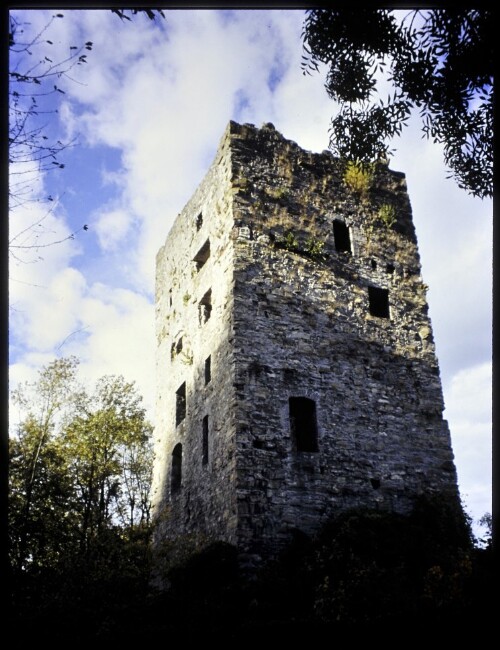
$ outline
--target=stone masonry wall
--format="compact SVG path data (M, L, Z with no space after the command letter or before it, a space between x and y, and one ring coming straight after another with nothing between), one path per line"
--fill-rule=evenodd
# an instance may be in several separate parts
M233 207L236 226L234 312L237 413L236 425L239 545L249 552L267 546L270 551L285 540L293 527L312 534L331 514L350 507L363 506L407 512L418 494L439 491L457 497L456 478L448 426L442 417L443 399L409 202L404 176L380 164L375 168L371 189L356 192L344 182L345 167L329 153L309 154L267 125L262 130L241 126L232 143L233 183L238 189ZM297 451L289 419L289 397L311 398L316 404L318 451ZM389 313L382 317L371 314L369 287L387 290ZM344 222L350 234L350 252L336 250L333 220Z
M335 512L358 505L407 512L418 494L436 492L459 498L448 426L442 416L443 399L405 178L382 163L375 165L369 187L346 182L346 166L327 152L312 155L282 136L269 124L260 129L230 122L213 165L173 227L157 256L157 294L158 384L155 473L153 495L159 539L196 534L237 544L250 558L274 553L296 528L312 534ZM304 448L290 420L291 399L297 404L315 405L316 447ZM182 398L177 394L185 383L185 416L177 423ZM206 377L206 361L210 356L210 381Z
M163 247L158 251L156 278L157 390L157 405L155 435L155 458L152 500L157 524L156 539L185 538L197 534L210 539L222 539L234 543L237 520L235 481L234 368L232 338L233 299L231 290L233 278L232 270L231 213L232 198L230 158L227 139L225 139L210 170L189 202L176 220ZM182 444L180 487L171 486L180 477L173 477L173 452L177 444ZM177 411L182 402L176 393L185 384L185 417L177 424Z

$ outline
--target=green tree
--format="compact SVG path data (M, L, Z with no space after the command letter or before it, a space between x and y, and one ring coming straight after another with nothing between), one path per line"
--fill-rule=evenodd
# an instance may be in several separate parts
M102 547L102 538L109 539L110 534L126 539L131 538L139 527L147 531L149 524L149 493L152 464L151 426L147 420L134 384L125 382L123 377L102 377L90 394L77 381L78 359L71 357L56 360L41 370L36 381L19 386L13 393L13 403L20 409L20 421L10 441L10 506L9 510L12 565L16 571L22 572L67 566L71 559Z
M327 66L326 90L329 96L340 103L340 110L331 123L330 147L335 154L354 161L367 162L387 157L389 140L401 134L413 111L418 110L423 122L423 133L443 146L444 160L459 187L480 198L493 196L493 72L494 18L491 10L458 9L412 10L401 19L391 10L355 6L338 9L318 9L307 12L303 30L304 57L303 69L305 73L319 70L320 63ZM387 83L392 88L386 100L381 95L381 89Z
M133 529L137 522L149 523L149 513L148 498L152 457L150 437L152 428L145 418L145 411L141 406L142 399L137 393L133 384L125 382L123 377L108 376L99 380L92 396L87 399L84 407L64 431L62 436L65 452L68 458L79 503L81 550L87 550L104 530L112 528L120 523L126 528Z
M17 428L17 435L10 440L10 501L9 518L13 559L17 569L24 569L28 561L32 564L43 565L46 558L53 556L55 552L52 547L50 531L57 533L58 542L65 539L67 531L57 527L57 521L67 522L65 515L71 496L71 490L67 482L57 430L65 425L74 414L78 397L81 392L76 380L77 358L71 357L54 361L39 372L38 379L31 383L26 382L15 389L12 394L13 405L18 407L23 416Z

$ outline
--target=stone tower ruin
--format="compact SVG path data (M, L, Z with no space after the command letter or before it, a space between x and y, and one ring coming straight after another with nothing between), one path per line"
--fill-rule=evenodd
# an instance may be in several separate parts
M358 505L407 513L418 495L438 493L455 500L459 496L448 425L444 419L442 391L405 177L381 162L366 172L347 165L327 152L311 154L285 138L269 123L259 128L230 122L222 139L214 163L173 226L157 257L156 298L157 372L156 454L153 491L158 540L198 536L208 541L223 540L258 558L277 550L296 528L312 535L331 515Z

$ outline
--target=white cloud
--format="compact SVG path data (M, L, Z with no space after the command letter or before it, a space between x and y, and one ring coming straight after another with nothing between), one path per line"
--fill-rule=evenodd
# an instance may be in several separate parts
M131 291L113 288L102 284L94 284L81 302L80 307L81 320L87 328L84 342L68 346L66 353L76 354L82 361L82 372L91 382L106 374L121 374L129 381L135 380L146 403L152 418L155 388L154 383L155 368L154 363L154 306L145 298Z
M129 234L131 225L131 219L130 214L120 209L113 209L115 210L105 211L99 214L96 219L92 219L99 240L99 244L102 250L106 252L116 250L120 244L124 243L125 238Z
M492 442L491 414L492 404L491 384L492 368L491 362L460 370L452 379L446 397L446 415L450 427L461 492L467 507L477 520L484 512L491 512Z
M73 331L79 327L79 318L78 305L85 286L85 281L81 273L70 267L58 270L48 281L46 285L28 286L23 287L23 297L14 302L14 310L11 316L11 326L16 327L16 338L23 339L28 349L42 351L42 352L56 348Z

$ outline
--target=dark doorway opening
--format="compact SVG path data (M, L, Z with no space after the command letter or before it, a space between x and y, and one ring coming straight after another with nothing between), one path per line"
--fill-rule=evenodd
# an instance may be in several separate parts
M333 228L335 244L335 247L338 252L344 252L351 253L351 246L349 229L347 225L342 221L336 219L333 222Z
M290 427L292 436L296 450L300 452L318 452L318 441L316 411L316 404L314 400L304 397L289 397L289 407Z
M370 286L368 287L369 301L369 309L371 315L382 318L390 318L389 305L389 291L385 289Z
M202 426L202 464L204 465L208 464L209 456L209 424L208 415L203 417Z
M172 454L172 462L171 485L171 489L172 493L178 492L181 488L182 476L182 444L178 443L174 448Z

